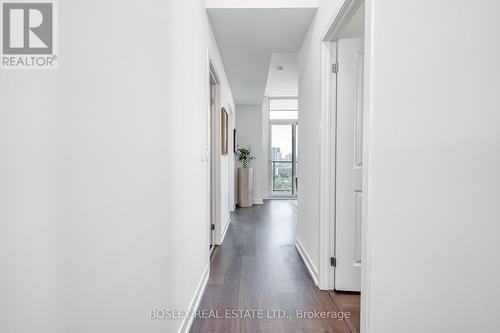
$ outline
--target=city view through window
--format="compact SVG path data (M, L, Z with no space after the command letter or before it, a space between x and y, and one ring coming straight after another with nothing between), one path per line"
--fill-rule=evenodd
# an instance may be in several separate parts
M298 115L296 98L288 100L274 100L270 103L271 117L271 164L272 171L271 184L272 194L277 195L296 195L297 191L297 136L298 132L297 117ZM273 123L273 120L280 120ZM283 119L289 117L292 119Z
M272 125L272 147L271 149L273 165L273 192L276 192L284 194L292 194L293 188L293 172L292 168L294 159L292 152L292 125Z

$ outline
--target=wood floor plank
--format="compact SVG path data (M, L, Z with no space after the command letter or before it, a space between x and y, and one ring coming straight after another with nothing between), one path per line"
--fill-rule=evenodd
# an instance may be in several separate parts
M257 205L250 208L238 209L231 217L232 222L228 230L224 244L216 249L212 261L209 281L199 309L217 311L225 318L219 319L205 318L195 318L190 332L194 333L351 333L359 331L359 296L351 295L335 299L326 291L321 291L315 286L294 246L296 227L296 214L286 201L276 200L266 201L264 205ZM330 312L347 311L355 313L351 321L318 318L300 319L296 317L297 311L326 311ZM225 319L226 310L234 311L257 310L264 312L264 318L245 318L241 316ZM272 313L277 317L285 313L285 318L273 318Z
M346 322L352 333L359 333L360 329L360 295L358 294L345 293L333 291L329 291L330 295L332 299L340 311L349 312L351 316Z

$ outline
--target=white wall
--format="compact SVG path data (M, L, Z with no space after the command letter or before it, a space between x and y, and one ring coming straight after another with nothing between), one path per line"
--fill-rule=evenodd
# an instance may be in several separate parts
M372 95L369 111L369 154L367 169L369 190L368 225L370 276L364 287L369 289L369 319L366 333L425 332L495 332L500 326L500 284L500 244L498 240L500 232L499 188L500 140L499 84L500 34L498 23L499 2L485 0L477 1L432 1L370 0L368 8L373 20L371 33L374 41L371 50Z
M150 321L149 310L157 308L187 309L208 262L208 244L207 165L202 162L202 150L207 147L207 46L217 53L208 34L209 25L202 1L167 1L115 2L67 0L59 2L59 69L55 71L2 71L0 77L0 296L0 332L176 332L181 322L168 320ZM227 89L226 100L232 100Z
M241 147L245 147L250 146L255 159L250 162L249 166L253 168L254 203L262 203L263 198L267 197L267 189L264 185L266 181L267 177L263 167L263 162L266 158L263 153L262 144L263 140L262 133L262 106L250 106L236 105L236 116L237 144Z
M369 219L363 228L369 229L366 239L369 257L364 257L364 273L370 272L363 282L363 331L372 333L496 331L500 325L498 317L500 290L499 246L498 241L500 213L497 208L500 179L496 171L500 162L499 145L498 79L500 70L497 64L500 54L500 37L496 15L500 5L487 0L472 2L431 1L369 0L366 8L373 21L367 28L374 41L373 50L368 44L366 50L372 66L372 105L368 104L367 130L368 154L365 159ZM300 180L298 237L317 266L318 260L318 212L320 89L320 39L330 18L335 15L342 1L320 1L320 7L299 53L299 82L302 171Z
M329 20L335 16L343 2L342 0L320 0L320 6L306 36L298 54L299 72L299 122L300 126L299 145L300 159L298 205L298 218L297 237L314 265L313 270L317 270L319 263L319 206L320 148L320 103L321 39Z

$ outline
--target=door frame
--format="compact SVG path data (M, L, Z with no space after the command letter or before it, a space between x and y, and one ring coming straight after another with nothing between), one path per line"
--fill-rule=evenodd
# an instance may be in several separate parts
M208 215L209 220L208 245L213 250L215 245L220 245L221 237L220 205L221 201L221 162L220 155L221 151L220 144L220 117L219 111L221 107L221 81L213 58L209 50L207 50L207 110L207 130L208 134L207 141L207 147L205 159L208 166L207 170L208 182ZM212 80L214 83L215 106L214 108L215 112L212 112L211 100L212 96L211 92ZM215 226L211 231L211 224Z
M320 133L320 207L318 288L325 290L335 289L334 281L335 273L330 264L330 258L334 256L335 226L336 182L335 184L336 170L336 78L332 71L333 61L336 57L337 43L340 33L363 3L365 4L365 38L364 83L363 130L363 162L364 166L362 184L363 192L362 207L362 255L361 284L361 332L367 332L370 313L369 303L370 295L370 263L371 243L370 203L372 197L368 174L370 162L370 136L371 120L370 116L372 107L371 93L373 89L373 84L371 80L373 69L371 65L372 45L371 25L373 21L372 0L346 0L341 6L336 15L332 17L322 37L321 48L321 110Z

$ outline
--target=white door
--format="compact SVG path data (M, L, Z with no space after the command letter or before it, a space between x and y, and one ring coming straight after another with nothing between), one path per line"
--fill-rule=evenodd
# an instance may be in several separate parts
M364 42L362 38L351 38L338 40L337 60L338 64L337 83L337 133L336 156L336 191L335 256L336 260L335 275L335 289L343 291L360 291L361 285L361 223L362 183L363 117L363 54Z

